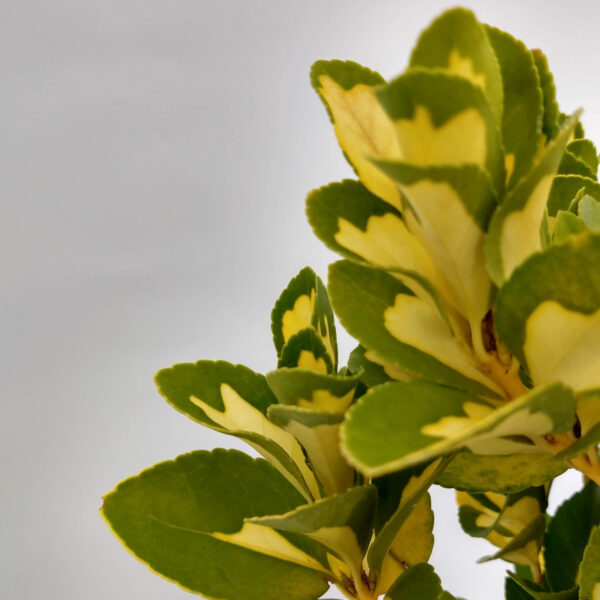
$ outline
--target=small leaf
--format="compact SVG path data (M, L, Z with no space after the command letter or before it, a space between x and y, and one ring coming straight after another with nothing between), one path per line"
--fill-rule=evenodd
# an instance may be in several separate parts
M361 266L345 260L330 265L329 276L329 290L336 313L346 330L366 348L388 362L418 377L489 396L496 396L502 393L495 383L475 367L471 356L462 342L454 336L448 325L435 309L417 297L391 275L383 271Z
M282 515L276 515L253 518L249 521L282 531L301 534L320 543L351 567L353 572L362 570L362 559L372 533L372 520L377 494L376 488L371 485L353 488L342 493L322 499L309 505L305 505Z
M134 555L151 568L189 591L209 597L231 600L279 600L283 597L298 600L317 599L327 588L327 569L305 551L310 547L298 537L283 537L272 530L265 530L263 538L247 536L243 542L240 535L246 517L290 510L303 503L303 498L278 472L262 459L254 460L235 450L216 450L212 452L197 451L157 465L123 482L112 492L105 496L102 514L114 532Z
M539 233L554 177L567 142L573 131L578 113L565 123L552 143L547 146L543 155L524 178L509 193L493 215L485 242L485 251L488 273L499 288L516 268L530 255L541 249L542 241Z
M222 361L200 361L196 363L181 364L158 372L155 378L159 391L172 406L194 420L214 429L243 439L272 462L307 499L320 497L320 493L314 475L306 465L302 449L293 437L270 422L265 415L267 407L277 402L264 377L242 366L235 366Z
M376 96L394 123L400 146L400 156L403 161L420 167L437 166L458 166L466 163L476 165L489 174L495 191L500 194L504 186L505 175L504 162L496 121L482 89L468 80L442 71L419 68L411 68L393 81L376 89Z
M570 212L561 210L557 214L553 234L553 243L561 243L572 235L586 231L587 229L585 222L579 217Z
M373 387L382 383L393 380L407 381L415 378L411 374L399 368L393 364L380 358L373 351L367 351L363 346L359 346L350 353L348 364L352 371L356 372L360 372L360 380L368 387Z
M552 591L561 591L576 586L579 567L589 538L593 527L600 524L600 488L591 481L580 491L564 502L558 509L555 515L550 522L545 541L544 558L546 566L546 579Z
M354 471L347 463L340 452L340 425L344 417L339 414L320 412L296 406L282 405L272 405L269 410L269 419L295 437L305 450L310 464L318 480L327 495L332 495L346 490L354 485L355 475Z
M400 151L392 123L380 105L372 87L385 83L384 79L378 74L354 62L353 61L316 61L311 70L311 82L326 107L333 124L339 144L362 182L368 190L386 202L399 209L401 205L399 192L394 184L371 164L366 155L397 156Z
M578 212L579 216L588 228L596 231L600 231L600 203L596 199L589 195L584 195L581 199L578 206Z
M349 462L361 472L370 476L378 476L406 468L465 447L483 454L510 454L532 450L532 442L523 436L542 435L555 430L563 431L574 423L575 399L571 391L558 383L534 390L496 409L476 396L423 381L408 382L390 382L368 390L349 411L342 430L342 449Z
M588 545L586 546L581 565L581 571L579 580L580 590L580 599L584 600L588 599L595 600L600 596L600 527L595 527L589 539Z
M593 142L587 139L578 139L569 143L567 148L575 157L584 162L592 174L593 179L597 175L598 169L598 152Z
M455 75L463 77L484 90L498 123L502 122L503 100L502 78L497 60L485 30L471 11L463 8L453 8L442 13L420 36L410 60L410 67L419 66L433 68L437 67L442 68Z
M564 244L549 247L542 253L532 256L518 269L500 291L496 302L495 323L501 339L526 367L535 385L541 385L550 381L561 381L577 391L591 390L600 387L600 371L597 367L597 357L600 352L600 272L597 267L600 262L600 234L586 233L570 237Z
M541 88L543 95L543 104L544 110L543 115L542 130L547 139L551 140L557 135L559 128L559 108L556 99L556 90L552 73L550 72L547 59L541 50L535 48L532 53L539 77Z
M436 483L442 486L475 493L482 493L488 491L505 494L514 493L533 486L539 486L563 473L567 468L567 463L548 454L534 453L499 456L490 455L484 456L465 450L458 453L437 478Z
M386 595L384 600L457 600L447 592L442 589L440 580L430 565L426 563L422 563L412 567L400 576Z
M502 136L505 153L505 162L507 174L507 188L510 189L521 177L527 173L532 165L540 143L543 108L543 97L539 84L539 78L532 54L521 41L517 40L507 33L493 27L486 26L486 31L499 63L502 75L504 95L504 103L502 125Z
M559 175L554 178L548 200L547 207L549 216L554 217L559 210L569 210L572 200L582 188L585 194L591 195L595 199L600 199L600 184L592 179L574 175Z

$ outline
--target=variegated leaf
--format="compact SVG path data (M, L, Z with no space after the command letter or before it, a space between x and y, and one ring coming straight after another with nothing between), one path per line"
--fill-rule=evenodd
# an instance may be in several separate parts
M457 600L450 594L442 589L440 578L435 573L432 566L426 563L421 563L412 567L407 571L401 575L386 595L384 600Z
M278 356L283 355L285 345L291 342L297 347L297 340L291 339L297 334L306 329L313 329L325 347L334 372L337 368L337 345L334 320L325 287L320 279L310 268L306 267L299 272L290 282L275 304L272 313L272 329L274 341ZM311 358L302 355L301 349L298 355L298 366L303 363L303 368L307 368L306 362L310 362ZM320 371L322 366L319 362L318 349L314 356L316 362L315 369Z
M567 150L586 165L592 174L592 176L595 180L598 170L598 152L593 142L590 140L584 138L582 139L577 139L569 143Z
M478 369L471 354L461 340L455 337L447 322L427 303L415 296L391 274L347 261L340 261L330 266L329 277L329 289L332 303L340 320L348 332L370 351L401 369L424 379L490 396L502 395L502 391L490 378Z
M529 487L542 485L563 473L568 468L566 462L551 455L543 453L537 454L528 453L524 454L513 454L501 456L487 455L479 455L467 450L463 450L457 454L436 479L437 484L446 487L474 493L481 493L489 491L504 494L515 493Z
M422 167L472 164L487 172L491 178L495 191L500 194L504 186L505 175L503 154L501 146L498 125L482 89L468 80L441 70L412 68L393 81L376 89L377 97L393 122L399 141L402 161Z
M600 234L584 233L572 237L561 245L549 247L542 253L530 257L513 275L498 294L495 316L496 326L501 339L527 368L534 385L541 385L553 381L560 381L570 386L577 392L600 388L600 371L597 358L600 353L600 255Z
M375 520L375 537L368 551L367 558L371 570L377 573L375 594L385 593L400 575L412 566L428 560L433 547L433 514L427 490L448 463L448 459L439 459L425 467L414 467L401 472L375 479L373 483L378 487L378 502Z
M160 393L172 406L192 419L218 431L241 438L264 456L308 499L321 497L315 476L306 464L302 449L295 438L268 420L266 413L268 406L277 402L264 377L242 366L237 366L221 361L200 361L196 363L181 364L159 371L155 378Z
M335 369L329 352L322 338L314 328L310 327L301 330L290 337L281 350L278 361L278 368L292 368L297 367L301 369L313 371L324 374L332 373Z
M132 553L149 567L187 590L207 597L231 600L278 600L282 597L298 600L317 599L327 588L326 577L331 577L324 553L316 544L297 535L281 534L272 529L244 524L244 518L292 510L304 502L302 496L274 469L262 459L253 459L235 450L196 451L157 465L123 482L113 491L105 496L102 514L114 533Z
M316 61L311 70L311 82L326 107L333 124L338 142L362 182L368 190L396 208L400 208L400 195L395 185L369 162L367 155L390 156L398 156L400 150L393 126L389 118L377 100L373 88L386 82L379 74L351 61Z
M548 145L543 155L531 170L507 196L493 215L486 238L485 249L488 271L494 282L500 287L516 268L529 256L542 248L540 229L547 205L552 184L567 142L573 131L578 115L574 115L561 129L554 140Z
M301 534L320 543L351 568L355 585L362 581L362 560L372 534L373 515L378 492L373 484L353 488L345 492L325 498L309 505L302 506L285 514L267 516L249 519L251 522L287 532Z
M547 140L552 140L557 134L559 130L560 114L559 108L556 99L556 90L552 73L549 68L547 58L540 49L534 49L532 53L538 74L543 97L543 113L542 130Z
M548 215L553 218L559 210L570 210L572 201L580 190L584 190L584 193L591 196L597 200L600 200L600 184L592 179L574 175L558 175L553 180L547 204Z
M280 368L267 374L266 378L271 389L281 404L292 405L324 412L343 414L353 401L356 387L359 381L359 375L326 375L312 371L297 369Z
M386 383L369 390L349 411L342 429L342 450L349 462L361 472L369 476L377 476L397 471L465 447L477 453L494 455L535 452L540 451L529 438L553 432L561 432L572 426L575 420L575 399L571 390L560 384L554 384L536 389L498 408L473 395L427 382L415 381Z
M341 454L339 434L343 415L315 410L298 406L284 405L279 404L270 406L268 413L270 420L294 436L304 448L311 466L319 482L327 495L333 495L346 490L354 485L355 477L354 470L350 467Z
M543 110L543 97L540 86L538 73L531 53L522 42L516 39L509 34L494 27L486 26L487 34L500 66L504 93L504 103L502 123L502 138L505 154L506 179L508 190L524 175L529 171L541 143L541 130Z
M411 68L416 66L445 69L450 73L466 78L475 85L483 89L498 123L502 122L503 100L502 78L498 63L485 29L470 10L458 7L444 12L426 29L421 34L411 56L410 63Z
M404 381L415 379L414 375L398 367L393 363L380 358L377 354L372 351L366 350L363 346L359 346L349 355L348 365L353 372L360 373L360 380L368 387L372 387L391 380Z

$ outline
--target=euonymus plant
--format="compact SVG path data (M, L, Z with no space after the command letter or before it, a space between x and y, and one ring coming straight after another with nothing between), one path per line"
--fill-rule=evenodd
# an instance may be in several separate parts
M320 61L312 67L311 80L330 117L337 139L358 178L320 187L308 195L307 214L317 237L344 257L329 268L328 289L309 268L303 269L280 295L271 314L278 367L264 376L240 365L203 360L162 369L155 378L161 395L176 409L204 426L241 438L265 458L256 459L234 450L195 451L155 466L123 482L104 498L103 516L124 545L151 568L186 589L207 598L231 600L307 600L320 598L332 582L347 599L452 600L428 562L433 546L433 516L428 489L433 484L456 488L460 523L467 534L487 539L495 547L484 560L501 559L517 565L505 581L507 600L600 600L600 569L600 191L597 151L579 124L580 112L564 115L557 105L553 78L544 55L502 31L478 22L470 10L454 9L444 13L419 37L406 70L390 82L356 62ZM545 512L551 481L570 467L582 472L587 483L550 518ZM359 344L340 369L333 312Z

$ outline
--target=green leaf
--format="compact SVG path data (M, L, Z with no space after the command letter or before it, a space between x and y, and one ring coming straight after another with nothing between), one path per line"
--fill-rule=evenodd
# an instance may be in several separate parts
M386 82L380 75L352 61L316 61L311 70L311 82L324 104L332 121L337 139L346 157L367 189L396 208L400 208L400 195L395 185L371 164L367 157L371 155L390 156L397 156L400 152L393 125L377 100L373 87Z
M486 270L482 249L484 232L496 204L496 199L487 176L480 168L474 165L421 167L401 162L379 160L376 164L397 182L410 208L404 214L407 225L423 245L437 269L443 282L440 289L451 305L469 321L474 332L480 331L482 319L490 306L491 282Z
M600 231L600 203L596 199L589 195L584 195L579 202L578 209L579 216L588 228L596 231Z
M486 31L500 66L503 81L504 99L502 126L502 136L505 153L505 163L507 174L507 188L510 189L521 177L527 173L532 165L540 143L543 108L543 97L539 84L539 78L532 54L521 41L514 38L509 34L493 27L486 26Z
M488 491L505 494L514 493L533 486L539 486L563 473L567 468L567 464L551 455L542 453L514 454L504 456L480 455L465 450L458 453L450 463L438 477L436 483L442 486L475 493L482 493Z
M582 600L596 600L600 595L600 527L596 527L593 531L590 537L589 542L585 550L582 563L579 583L580 585L580 594L579 598Z
M562 158L557 172L562 175L577 175L588 178L594 179L595 175L591 168L580 158L574 154L570 150L568 145Z
M552 140L558 134L560 113L556 97L556 90L552 73L550 72L546 56L538 49L533 49L532 53L539 77L543 98L543 104L544 110L543 114L542 131L548 140Z
M272 463L307 499L318 498L320 493L312 471L307 467L302 449L293 436L277 427L267 419L265 412L270 405L277 402L264 377L243 366L237 366L221 361L200 361L196 363L181 364L159 371L155 378L159 391L172 406L194 420L214 429L243 439Z
M554 178L549 197L547 207L549 216L554 217L559 210L569 210L572 201L579 191L583 189L585 194L591 195L595 199L600 199L600 184L594 180L576 175L559 175Z
M420 467L412 468L376 479L372 482L378 487L378 502L375 520L375 530L376 536L369 549L367 559L371 569L377 573L376 595L385 593L400 574L412 566L428 560L433 547L433 514L427 490L435 479L448 463L450 459L439 459L424 468Z
M414 378L411 374L380 358L373 351L367 351L363 346L359 346L350 353L348 364L353 372L360 372L360 380L368 387L373 387L382 383L393 380L399 380L403 381L410 380Z
M269 419L295 437L305 450L310 464L317 478L327 495L332 495L346 490L354 484L355 474L352 468L347 464L340 451L340 425L343 419L343 415L316 411L296 406L284 405L272 405L269 410Z
M334 370L337 368L337 346L334 320L325 287L320 279L309 267L305 267L292 279L275 304L272 313L272 329L275 346L279 356L285 346L294 335L308 328L312 328L325 346Z
M579 596L577 586L568 590L557 592L549 592L544 590L532 582L526 581L512 573L509 573L509 575L516 586L527 593L523 597L527 600L531 598L535 600L577 600Z
M471 11L463 8L453 8L442 13L427 29L422 32L410 60L410 67L438 67L446 70L451 74L463 77L483 90L499 124L502 120L503 100L502 78L497 60L485 30Z
M362 571L362 560L372 533L372 523L377 494L375 486L368 485L353 488L345 492L322 499L309 505L305 505L282 515L276 515L252 518L250 522L287 532L301 534L321 544L351 567L353 573Z
M600 388L600 371L597 367L597 357L600 353L600 272L597 267L600 262L600 234L584 233L569 238L565 243L547 248L544 252L531 257L516 271L498 294L495 315L495 323L501 339L526 367L535 385L541 385L550 381L560 381L579 391Z
M376 96L394 123L400 146L400 155L405 162L419 166L453 166L473 163L489 174L494 188L499 195L502 191L505 179L504 160L496 120L481 88L464 78L439 70L412 68L390 83L376 88Z
M525 177L507 195L492 217L485 243L485 252L489 274L494 282L500 287L516 268L530 255L541 249L540 227L545 213L551 187L567 142L573 131L577 118L577 114L564 124L556 138L547 147L543 155Z
M102 514L113 531L134 555L152 569L189 591L209 597L233 600L279 600L283 597L298 600L317 599L327 588L327 569L306 552L307 544L297 537L283 537L272 530L265 530L262 540L244 527L245 517L288 511L303 503L303 498L280 474L262 459L254 460L237 451L216 450L212 452L197 451L157 465L123 482L113 491L105 496Z
M585 163L595 179L598 171L598 152L593 142L587 139L578 139L569 143L567 149L576 157Z
M549 524L545 541L544 558L546 566L546 579L552 591L560 591L568 589L577 584L577 577L584 551L593 527L600 524L600 487L590 481L585 487L562 504Z
M289 368L298 367L306 370L310 370L325 374L330 373L334 371L334 365L331 357L321 337L313 327L303 329L291 336L281 349L278 362L278 368Z
M454 337L448 325L435 309L412 294L410 290L388 273L341 260L329 267L329 291L336 313L345 329L365 347L386 361L418 377L490 396L502 393L493 381L473 366L472 358L462 342Z
M496 409L476 396L427 382L414 381L410 382L390 382L371 389L349 410L342 431L342 449L349 462L361 472L370 476L377 476L403 469L464 447L483 454L510 454L532 450L532 442L522 436L536 436L555 431L563 431L574 423L575 399L570 389L560 384L553 384L532 391Z
M561 243L572 235L586 231L587 229L585 222L579 217L570 212L561 210L557 214L553 234L553 243Z
M422 563L412 567L400 576L385 597L385 600L456 600L450 594L442 589L440 579L435 573L432 566L426 563Z
M333 183L312 192L307 199L307 212L309 220L317 236L331 249L354 261L365 262L393 271L394 275L418 296L434 304L444 316L446 309L439 293L448 294L443 280L434 266L424 246L408 229L399 212L372 194L360 182L346 180L340 183Z
M359 375L342 376L338 375L327 375L309 370L281 368L267 374L266 379L271 389L281 404L293 405L325 412L343 414L353 401L356 388L359 381Z
M505 600L532 600L532 596L527 592L512 579L509 577L505 579Z

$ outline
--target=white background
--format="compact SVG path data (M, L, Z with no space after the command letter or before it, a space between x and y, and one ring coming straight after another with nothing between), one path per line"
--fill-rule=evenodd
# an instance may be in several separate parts
M309 66L318 58L354 59L391 77L403 70L415 37L448 2L198 0L58 1L4 1L0 3L1 139L1 266L2 414L0 421L0 597L13 600L95 599L159 600L191 596L149 572L123 550L97 515L102 495L120 480L152 464L193 449L237 445L235 441L204 429L172 410L155 392L151 375L162 366L205 358L223 358L265 372L275 367L269 320L270 307L290 278L307 263L325 278L327 264L336 258L312 235L304 215L304 198L309 189L352 175L338 149L324 110L308 83ZM547 52L565 112L585 106L584 123L592 140L600 133L598 26L600 11L596 2L508 1L469 3L481 18ZM432 559L448 590L471 600L500 600L505 563L475 566L473 562L492 548L459 532L451 493L435 492L437 546ZM566 495L579 478L571 474L552 500ZM352 347L343 337L342 356Z

